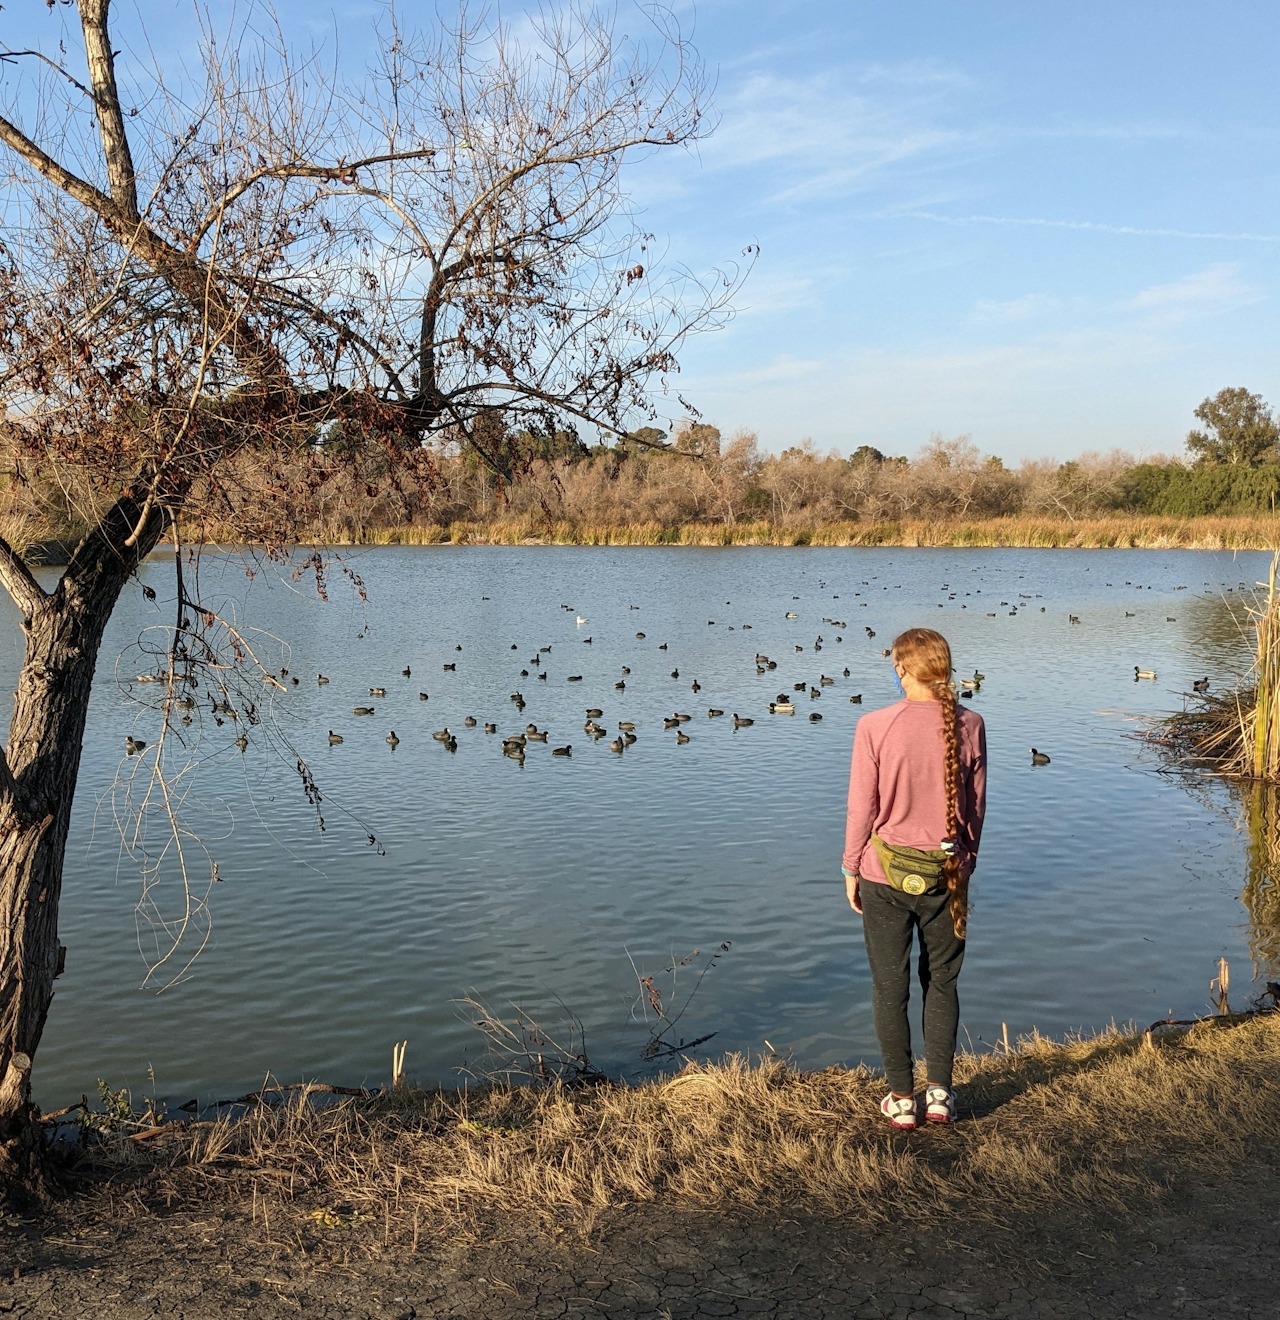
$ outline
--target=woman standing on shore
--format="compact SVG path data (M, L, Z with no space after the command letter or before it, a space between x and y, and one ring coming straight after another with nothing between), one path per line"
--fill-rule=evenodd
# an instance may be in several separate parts
M925 1118L948 1123L956 1116L952 1077L959 1011L956 985L965 951L968 881L977 856L985 807L986 771L985 729L981 716L957 703L949 643L933 629L915 628L897 637L890 653L905 699L862 717L855 732L843 867L849 904L861 916L871 974L874 1025L891 1090L880 1106L896 1129L913 1130L918 1122L908 1009L912 944L918 936L926 1061Z

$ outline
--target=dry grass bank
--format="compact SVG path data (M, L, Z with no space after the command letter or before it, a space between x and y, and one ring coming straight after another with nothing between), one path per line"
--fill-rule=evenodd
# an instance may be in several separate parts
M894 1135L877 1110L884 1080L863 1069L801 1073L778 1062L691 1065L674 1077L636 1086L493 1088L466 1095L401 1088L373 1100L346 1100L318 1109L303 1097L232 1120L182 1128L159 1140L106 1147L95 1156L120 1177L120 1162L140 1164L174 1203L191 1205L230 1194L249 1197L286 1219L292 1214L332 1225L365 1221L387 1242L415 1240L419 1224L448 1220L465 1227L508 1212L536 1222L588 1226L604 1210L660 1204L670 1208L801 1212L883 1218L954 1211L998 1220L1012 1213L1127 1213L1155 1200L1180 1173L1212 1171L1276 1151L1280 1133L1280 1014L1211 1020L1145 1049L1142 1037L1115 1032L1060 1045L1039 1037L1021 1041L1011 1053L962 1057L957 1081L963 1121L949 1128Z
M558 520L548 524L533 517L454 522L448 525L410 523L390 526L370 526L334 543L414 545L451 544L549 544L619 546L654 545L720 546L737 545L850 547L855 546L1198 549L1272 549L1280 538L1280 524L1268 516L1215 516L1196 518L1115 515L1074 520L1022 516L969 521L947 519L799 524L757 522L660 524L656 522L613 524Z

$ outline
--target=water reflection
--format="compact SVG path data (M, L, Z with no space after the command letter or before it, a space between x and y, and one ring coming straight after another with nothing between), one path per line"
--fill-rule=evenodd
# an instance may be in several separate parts
M1247 835L1244 887L1240 897L1248 916L1247 943L1256 978L1280 973L1280 786L1261 782L1237 781L1230 784L1229 794L1238 804L1238 822ZM1257 622L1263 615L1267 597L1261 583L1197 601L1196 634L1190 651L1194 657L1204 648L1208 668L1215 657L1233 649L1240 661L1233 683L1229 675L1214 674L1208 695L1220 698L1242 693L1246 712L1255 700L1256 669L1251 668L1255 650ZM1205 778L1195 777L1185 781L1193 796L1211 810L1217 791ZM1229 711L1219 712L1211 719L1226 726L1224 733L1237 726ZM1212 702L1201 705L1193 695L1183 699L1192 709L1216 710ZM1197 734L1205 738L1203 726Z
M732 943L674 1033L714 1051L775 1049L807 1068L876 1057L860 928L845 904L839 868L850 746L858 715L896 696L882 649L898 629L931 621L950 636L959 671L988 675L973 702L988 722L990 799L962 997L963 1026L972 1045L1037 1028L1050 1033L1205 1010L1205 986L1220 956L1246 967L1252 938L1239 904L1248 840L1226 784L1211 782L1203 810L1131 734L1136 720L1173 709L1204 674L1223 692L1250 663L1232 607L1268 560L1204 552L471 547L371 550L352 558L371 595L368 615L337 591L328 606L288 582L246 578L240 559L206 560L202 591L291 644L279 722L325 792L323 835L287 758L272 756L257 725L243 754L215 723L192 781L193 824L216 852L212 937L186 979L160 995L139 986L147 971L134 931L138 868L118 865L110 811L126 733L154 737L114 681L114 662L154 619L171 619L172 566L157 557L141 573L160 599L126 598L111 626L94 692L70 840L59 936L70 950L38 1061L37 1099L52 1109L100 1076L142 1092L152 1064L161 1096L215 1098L260 1086L264 1073L351 1083L386 1079L393 1043L407 1039L410 1076L448 1083L486 1047L465 996L546 1024L567 1008L586 1034L592 1062L612 1074L637 1070L648 1033L634 1011L638 981L690 953ZM583 734L584 710L601 708L610 736L634 722L640 739L620 755ZM0 681L15 679L22 640L16 616L0 607ZM803 681L819 693L805 703L824 720L769 715L766 703ZM501 738L533 723L552 734L521 766L502 754ZM1274 910L1271 865L1250 888L1259 915ZM684 745L664 723L676 710L694 714ZM430 739L445 725L458 734L456 755ZM1031 767L1030 745L1049 752L1051 765ZM756 653L773 655L779 668L758 673ZM1156 670L1159 680L1134 683L1135 668ZM755 723L734 731L734 710Z
M1240 789L1249 835L1247 874L1242 899L1249 916L1248 944L1256 975L1271 976L1280 971L1280 787L1259 783L1244 785Z

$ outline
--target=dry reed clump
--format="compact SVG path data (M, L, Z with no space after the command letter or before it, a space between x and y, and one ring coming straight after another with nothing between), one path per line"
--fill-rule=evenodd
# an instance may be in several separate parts
M37 538L38 528L32 518L17 511L0 511L0 536L20 554L26 554Z
M317 1109L305 1098L185 1130L132 1156L161 1164L172 1195L188 1200L227 1185L310 1209L312 1220L336 1213L373 1221L386 1240L416 1238L419 1217L473 1224L508 1212L548 1225L571 1223L587 1228L604 1209L646 1205L858 1215L871 1220L962 1210L969 1216L1070 1209L1117 1213L1158 1196L1178 1170L1226 1167L1280 1137L1280 1015L1210 1020L1151 1049L1118 1030L1060 1045L1034 1035L1006 1054L961 1057L957 1081L961 1111L975 1116L950 1128L896 1136L877 1112L884 1081L865 1068L802 1073L774 1060L751 1064L738 1056L642 1085L603 1084L571 1089L497 1086L468 1094L398 1088L374 1100L347 1100Z
M1181 763L1207 769L1237 781L1280 784L1280 591L1277 586L1280 551L1273 553L1266 590L1247 608L1254 632L1254 659L1249 682L1221 695L1199 693L1190 707L1159 720L1148 737ZM1247 624L1240 619L1242 633Z
M1249 917L1249 946L1255 969L1280 970L1280 590L1276 589L1280 555L1273 554L1266 591L1248 605L1248 618L1254 630L1254 659L1249 682L1223 694L1199 693L1187 708L1158 720L1145 735L1180 767L1204 771L1227 780L1240 799L1242 820L1249 836L1248 869L1242 899ZM1244 618L1238 620L1242 630L1247 626Z
M1277 591L1277 569L1280 564L1280 551L1272 556L1266 596L1254 610L1256 634L1254 673L1256 684L1246 747L1247 765L1252 777L1273 783L1280 782L1280 595Z
M1257 703L1256 688L1242 687L1223 694L1206 694L1195 697L1193 704L1171 715L1160 717L1145 736L1183 767L1205 769L1232 779L1251 779L1251 757L1253 718Z

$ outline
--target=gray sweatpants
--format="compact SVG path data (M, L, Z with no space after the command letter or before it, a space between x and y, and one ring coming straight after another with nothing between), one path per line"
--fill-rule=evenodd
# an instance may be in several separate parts
M956 984L965 953L965 942L956 938L948 907L949 895L911 896L884 884L863 880L860 887L863 908L863 930L872 978L873 1021L886 1073L893 1092L908 1094L914 1090L911 1037L908 1013L913 936L919 935L918 973L923 993L923 1019L928 1082L951 1087L959 1014Z

